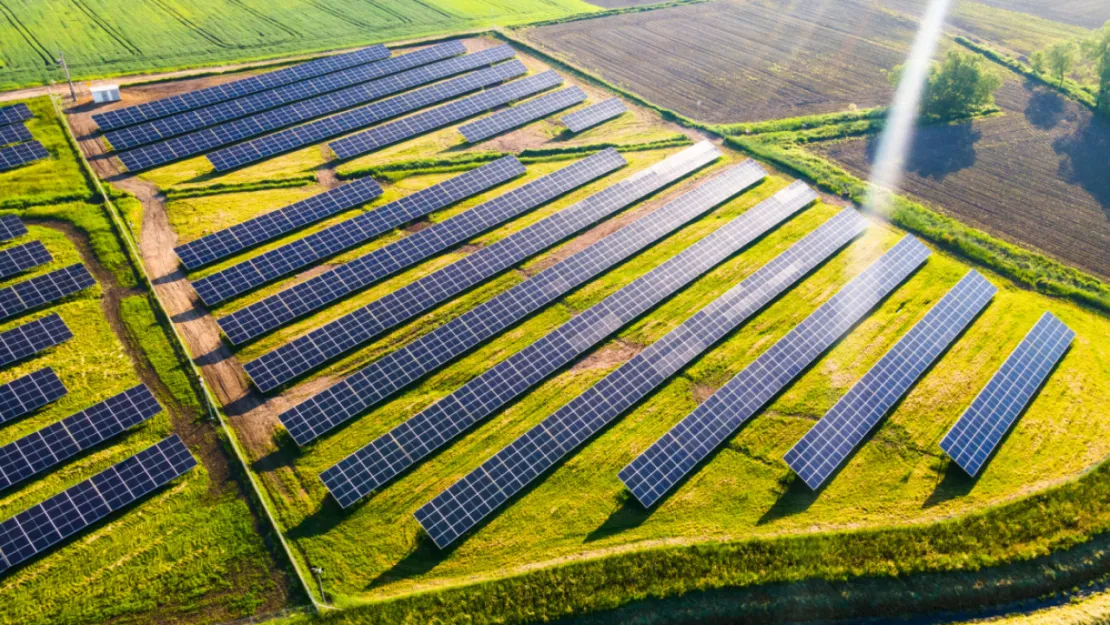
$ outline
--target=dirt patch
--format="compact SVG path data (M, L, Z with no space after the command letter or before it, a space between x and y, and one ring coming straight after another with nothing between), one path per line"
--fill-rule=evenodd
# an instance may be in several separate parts
M719 388L706 384L698 383L693 386L692 393L695 402L700 405L715 393Z
M617 340L602 347L577 363L570 369L574 371L580 371L598 369L612 369L627 362L643 351L644 346L623 340Z

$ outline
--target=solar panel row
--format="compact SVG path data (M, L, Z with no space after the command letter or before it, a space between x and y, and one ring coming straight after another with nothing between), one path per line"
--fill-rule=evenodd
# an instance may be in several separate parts
M59 315L55 313L42 318L19 326L0 334L0 366L6 366L29 357L50 347L59 344L72 338L72 334Z
M6 279L26 270L52 261L52 256L40 241L34 241L15 247L0 251L0 279Z
M321 119L213 152L206 157L217 171L224 172L262 161L277 155L311 145L481 89L524 75L528 70L518 61L493 65L515 57L515 51L507 44L414 70L398 77L408 77L409 87L428 83L484 66L492 67L423 87L390 99ZM335 112L356 104L352 103L339 108Z
M382 60L390 56L390 51L380 44L349 53L336 55L283 69L150 102L93 115L93 120L101 129L106 131L234 99L355 66Z
M375 281L440 252L472 236L545 203L595 179L624 166L626 161L614 150L609 150L576 162L549 175L521 186L452 218L346 263L335 269L271 296L219 320L222 329L233 343L240 344L341 298Z
M10 569L85 529L112 513L122 509L196 466L196 462L178 435L173 435L127 459L0 524L0 572Z
M721 154L708 142L702 142L581 201L379 299L247 364L247 372L260 387L290 380L311 369L495 275L582 229L642 199L718 158Z
M8 171L34 161L49 158L50 154L38 141L29 141L31 142L22 143L0 149L0 171Z
M1074 340L1075 333L1052 314L1046 312L1007 359L940 443L940 447L969 475L977 475L1006 434L1022 413Z
M556 72L550 70L539 74L508 83L456 101L394 121L330 143L329 147L342 159L349 159L466 119L520 99L533 95L562 84L563 80Z
M47 367L21 377L0 387L0 423L6 423L27 414L60 398L67 394L67 390L52 368Z
M108 132L106 137L115 150L123 150L197 130L338 90L465 53L466 49L461 41L451 41L378 62L340 71L275 89L154 120Z
M393 202L238 264L194 282L193 286L207 305L211 306L227 300L321 260L352 248L413 219L426 215L506 182L525 173L525 168L515 157L510 155L399 199Z
M924 262L930 254L929 250L915 238L907 236L720 389L622 470L619 476L635 497L646 507L654 504L787 385Z
M249 248L274 239L326 218L367 203L379 197L384 192L379 184L371 178L367 177L332 189L203 237L175 248L175 252L186 267L191 270L233 255Z
M623 114L627 109L624 103L618 98L611 98L565 116L560 120L573 133L578 133Z
M68 295L78 292L97 284L83 264L75 264L65 268L41 275L0 290L0 319L6 319L48 303L57 301Z
M692 219L763 179L767 173L753 160L730 169L654 211L428 333L411 343L389 354L281 415L282 422L297 443L303 445L364 411L536 311L664 237Z
M711 347L864 230L867 222L851 209L844 210L704 308L621 367L572 400L417 511L416 517L437 545L444 548L517 493ZM407 456L394 451L382 459L363 458L361 468L348 459L341 462L349 480L345 483L342 475L332 472L325 481L334 496L341 502L356 500L359 492L390 474L388 464L405 463ZM420 438L434 442L437 436L453 436L467 425L468 419L460 418L458 426L446 425L440 432L401 437L396 429L396 445L404 445L405 454L421 455L411 439ZM463 405L468 412L480 405L472 398Z
M19 143L33 140L32 135L23 123L16 123L14 124L0 126L0 146Z
M587 95L579 87L575 86L527 101L460 127L460 131L469 143L477 143L506 131L522 126L574 105L581 103L587 99Z
M301 101L120 153L119 158L130 170L137 171L198 155L280 129L392 95L449 76L487 65L504 55L512 56L511 48L507 53L497 48L425 66L338 91ZM415 103L425 107L428 100L437 101L452 96L453 90L471 91L525 72L513 66L503 68L494 68L466 76L446 84L438 84L377 103L372 110L380 115L390 117L402 114ZM225 171L226 158L221 154L209 159L218 170Z
M972 270L952 289L860 379L785 456L785 462L815 491L830 477L897 401L904 396L925 371L989 302L997 289L978 273Z
M23 103L0 107L0 126L19 123L33 118L34 116L27 105Z
M20 219L14 215L5 215L0 217L0 242L8 241L27 234L27 229Z
M142 384L30 434L0 448L0 491L57 465L70 458L93 447L158 414L161 408L151 392Z

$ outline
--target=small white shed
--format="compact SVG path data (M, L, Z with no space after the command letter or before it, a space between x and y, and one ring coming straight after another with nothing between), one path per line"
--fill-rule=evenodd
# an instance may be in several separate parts
M95 103L101 103L116 102L121 99L120 92L118 85L103 85L91 87L92 96Z

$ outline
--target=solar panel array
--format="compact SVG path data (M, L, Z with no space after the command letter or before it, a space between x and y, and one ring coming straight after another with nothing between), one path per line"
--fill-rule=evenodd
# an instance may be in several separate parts
M127 459L0 524L0 572L10 569L85 529L114 512L118 511L192 469L197 463L177 434L173 435Z
M93 115L93 119L101 129L106 131L199 108L242 97L351 67L388 58L392 54L384 46L376 45L356 51L316 60L283 69L150 102Z
M5 423L30 413L66 395L67 390L52 368L47 367L21 377L0 387L0 423Z
M274 239L326 218L374 200L384 193L380 185L371 178L367 177L332 189L203 237L176 248L175 252L186 267L191 270L230 256L249 248Z
M260 93L124 128L108 132L106 136L115 150L123 150L204 128L362 83L465 53L466 49L461 41L452 41L381 61L341 71Z
M247 372L261 389L290 380L315 367L504 270L595 222L609 216L718 158L720 154L709 142L703 142L646 169L462 259L260 357L246 364Z
M59 315L55 313L34 321L19 326L7 331L0 333L0 366L7 366L72 338L72 334Z
M240 344L302 316L371 283L439 252L474 235L534 208L625 165L625 160L614 150L608 150L572 164L544 177L521 186L452 218L358 258L335 269L253 304L219 320L222 329L233 343Z
M873 366L785 456L785 462L815 491L830 477L886 413L909 389L990 301L997 289L979 273L971 271L952 289L889 351Z
M519 284L457 317L402 348L388 354L361 370L281 415L281 421L297 443L303 445L399 391L407 385L450 361L655 242L696 217L764 178L767 173L753 160L730 169L704 184Z
M0 149L0 171L6 171L11 170L28 163L38 160L49 158L50 154L38 141L29 141L31 142L22 143Z
M353 158L463 120L517 100L533 95L562 84L563 80L555 71L549 70L536 75L502 85L442 106L397 120L330 143L329 147L342 159Z
M940 443L940 447L969 475L977 475L1007 432L1016 421L1074 340L1075 333L1052 314L1046 312L1007 359Z
M611 98L564 116L561 120L571 132L577 133L619 116L628 110L625 105L619 98Z
M159 413L161 408L151 392L144 385L140 385L30 434L0 448L0 491L58 464L111 438Z
M223 172L265 160L279 154L315 144L449 99L503 82L527 73L526 68L518 61L497 65L493 64L511 59L516 53L509 45L503 45L476 53L419 68L382 81L394 81L400 91L487 66L492 67L430 85L377 103L362 107L213 152L206 156L217 171ZM350 101L330 112L335 112L362 103ZM316 117L329 113L323 110Z
M95 285L96 281L82 264L75 264L65 268L41 275L0 290L0 319L6 319L45 304L57 301L64 297Z
M33 118L34 116L27 105L23 103L0 107L0 126L19 123Z
M21 123L0 126L0 146L19 143L33 140L31 132Z
M119 158L132 171L147 169L188 157L195 156L260 135L392 95L435 80L489 64L507 53L494 49L425 66L287 105L120 153ZM371 109L378 114L391 117L402 114L416 103L442 100L461 88L458 81L447 85L437 84L378 103ZM463 92L471 91L525 72L511 72L515 65L507 68L493 68L470 76ZM225 161L220 155L209 160L219 168Z
M577 86L565 89L530 100L471 123L461 126L459 130L469 143L477 143L506 131L522 126L574 105L581 103L587 99L587 95Z
M525 168L515 157L510 155L399 199L393 202L238 264L194 282L193 286L207 305L211 306L241 294L321 260L357 246L404 223L488 190L525 173Z
M25 270L51 262L53 257L40 241L34 241L0 251L0 279L9 278Z
M778 393L926 260L931 252L915 238L907 236L726 384L621 471L618 476L645 507L651 506Z
M825 260L867 227L865 221L851 209L846 209L697 313L625 364L548 417L416 512L415 516L437 545L444 548L606 426ZM405 433L399 428L393 431L394 443L381 439L383 458L362 457L362 467L351 461L366 451L362 451L339 463L347 477L330 468L325 481L339 502L352 501L391 474L390 465L407 463L409 455L424 456L414 438L436 446L438 437L452 437L470 425L466 413L478 407L485 398L471 397L465 402L457 420L447 420L437 431Z
M27 229L20 219L14 215L5 215L0 217L0 242L8 241L27 234Z

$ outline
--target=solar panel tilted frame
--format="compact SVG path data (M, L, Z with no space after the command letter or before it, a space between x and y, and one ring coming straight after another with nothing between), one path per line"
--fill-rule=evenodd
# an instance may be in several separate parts
M0 242L4 242L26 235L28 231L23 223L18 216L11 215L0 216Z
M539 424L418 510L415 516L439 548L446 547L547 470L673 376L863 231L867 222L848 207L702 309L625 364L551 414ZM396 453L382 456L377 467L363 459L363 468L349 465L363 450L341 462L348 474L332 476L332 493L341 503L358 499L356 494L374 483L375 472L404 458ZM446 428L442 435L452 437L458 432ZM416 438L395 436L398 444Z
M0 334L0 367L7 366L36 354L48 348L66 341L73 337L72 333L58 314L53 313L42 318L21 325Z
M47 500L0 523L0 574L43 552L111 514L120 510L192 469L197 463L180 438L175 434Z
M27 435L0 448L0 491L56 466L68 459L120 434L158 414L162 409L153 395L145 385L141 384L90 407Z
M998 289L973 269L956 285L864 375L783 458L811 489L817 490L834 473L894 404L899 401L942 353L987 305Z
M469 143L477 143L501 133L533 122L586 100L587 96L578 86L567 88L526 101L460 127L461 133Z
M1050 313L1045 312L942 440L939 447L970 476L977 476L1003 438L1029 404L1068 349L1075 337L1075 332Z
M509 155L497 160L406 196L387 204L237 264L193 282L194 287L206 305L211 306L227 300L322 260L353 248L413 219L424 216L509 181L525 173L525 168L515 156Z
M13 124L0 126L0 147L4 146L33 140L33 136L23 123L18 122Z
M30 413L66 395L67 390L52 368L47 367L16 379L0 387L0 423L8 422Z
M280 416L283 424L297 442L302 445L389 397L417 379L428 374L562 296L671 233L693 219L762 180L767 174L756 162L750 160L727 170L701 185L578 252L460 315L405 346L387 354L344 380L315 395Z
M427 85L443 77L490 65L500 58L513 56L513 50L499 47L421 67L304 100L118 153L121 162L131 171L138 171L210 152L208 159L221 173L247 163L240 159L259 155L255 147L261 145L267 157L293 148L284 139L304 133L306 128L297 124L371 102L368 106L305 125L343 132L338 126L341 120L356 121L355 129L371 122L365 118L386 119L446 98L497 83L527 71L519 62L495 66L440 83ZM272 141L265 137L256 141L246 140L288 127ZM426 84L421 90L412 88Z
M457 40L440 44L377 62L354 67L259 93L179 113L173 115L110 131L104 134L114 149L118 151L165 139L353 86L437 61L463 54L467 51L462 42Z
M6 319L46 304L51 303L95 285L96 281L83 264L79 263L26 280L0 290L0 319Z
M290 380L471 287L507 269L578 231L638 201L691 172L719 158L720 154L710 142L702 142L666 159L587 198L369 304L245 365L248 374L260 388L274 387L278 380Z
M93 115L93 120L102 130L106 131L155 119L241 97L355 66L382 60L390 57L390 51L380 44L355 51L319 59L287 68L157 100Z
M627 111L627 107L622 100L614 97L592 105L564 116L560 120L571 133L578 133L616 117Z
M52 261L52 256L41 241L32 241L27 243L0 251L0 279L9 278L31 268L43 265Z
M0 149L0 171L9 171L31 162L48 158L50 157L49 151L37 141L29 141L31 142L22 143Z
M626 161L614 150L610 149L577 161L541 178L522 185L449 219L345 263L327 272L250 305L218 320L222 330L234 344L241 344L348 295L404 268L440 252L475 235L548 202L625 165Z
M623 469L618 474L635 498L646 507L652 506L788 384L912 273L925 262L931 251L913 237L908 235L738 374Z
M4 125L15 124L29 120L34 117L27 104L23 103L6 106L0 106L0 125Z

